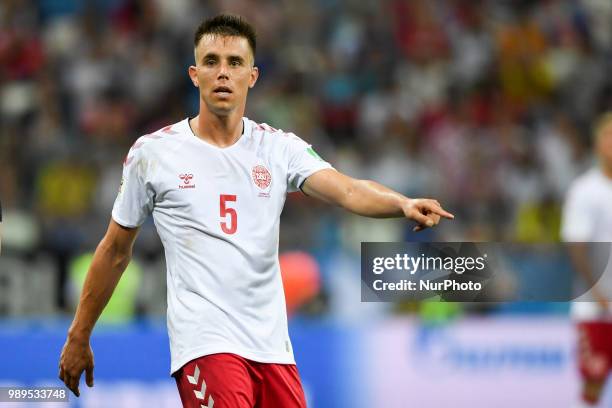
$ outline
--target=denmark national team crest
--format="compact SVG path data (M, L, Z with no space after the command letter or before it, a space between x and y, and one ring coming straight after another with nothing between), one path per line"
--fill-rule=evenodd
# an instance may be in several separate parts
M271 182L271 175L267 168L261 165L257 165L252 168L252 177L254 182L260 189L265 190L270 186Z

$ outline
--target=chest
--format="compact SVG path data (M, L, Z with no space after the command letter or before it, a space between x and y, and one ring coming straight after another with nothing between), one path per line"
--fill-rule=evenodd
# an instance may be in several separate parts
M263 217L273 220L279 216L283 206L287 189L287 180L286 171L282 163L273 161L272 156L244 149L229 151L206 149L186 149L182 151L168 152L166 157L161 161L152 184L155 191L155 205L158 209L167 210L179 218L217 225L219 220L227 220L227 231L235 229L233 220L238 217L243 224L249 220L256 220Z

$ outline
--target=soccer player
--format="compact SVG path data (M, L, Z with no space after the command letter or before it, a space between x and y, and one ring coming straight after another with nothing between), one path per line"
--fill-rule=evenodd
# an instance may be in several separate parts
M89 341L93 327L129 260L138 228L151 213L165 250L167 269L168 328L171 354L171 372L176 381L184 407L305 407L305 401L288 334L284 295L278 261L279 217L288 192L301 190L306 194L364 216L373 217L404 217L416 221L415 231L438 225L440 217L453 218L436 200L408 198L372 181L356 180L336 171L298 136L243 118L248 90L255 85L259 73L254 64L256 44L254 29L240 17L219 15L202 23L197 30L194 43L195 65L189 67L188 73L200 96L199 114L139 138L132 147L124 163L123 178L107 232L96 250L60 360L60 378L78 397L80 376L85 370L87 385L93 386L93 356Z
M571 242L569 249L574 266L589 292L572 304L571 314L578 321L579 355L579 363L582 380L582 398L584 403L594 405L598 403L612 367L612 322L610 318L612 310L610 299L612 295L612 265L610 265L610 242L612 242L612 113L606 113L600 118L594 128L594 145L599 164L575 180L569 189L563 209L562 236L564 241ZM605 269L595 270L597 262ZM589 245L588 242L599 243Z

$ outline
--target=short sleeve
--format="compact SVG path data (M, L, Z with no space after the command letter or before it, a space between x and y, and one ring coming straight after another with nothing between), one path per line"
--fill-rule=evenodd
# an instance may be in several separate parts
M561 237L564 242L582 242L589 241L593 235L596 225L595 214L590 207L590 199L588 194L583 194L580 185L575 184L569 189L564 203L563 210L561 228Z
M150 170L149 161L146 159L144 150L137 141L131 149L124 163L121 183L119 191L112 210L112 218L120 225L131 228L140 226L145 221L147 217L153 210L155 193L150 183L147 176Z
M310 145L293 133L288 133L288 140L288 192L298 191L306 179L311 175L320 170L332 168L330 164L321 158Z

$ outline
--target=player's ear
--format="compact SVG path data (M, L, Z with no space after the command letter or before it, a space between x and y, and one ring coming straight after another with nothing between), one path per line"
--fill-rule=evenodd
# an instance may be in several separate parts
M251 75L250 79L249 88L253 88L257 80L259 75L259 71L257 67L256 66L252 66L254 67L251 70Z
M192 66L194 65L188 67L188 73L191 80L195 87L199 87L199 84L197 76L197 70L196 66Z

